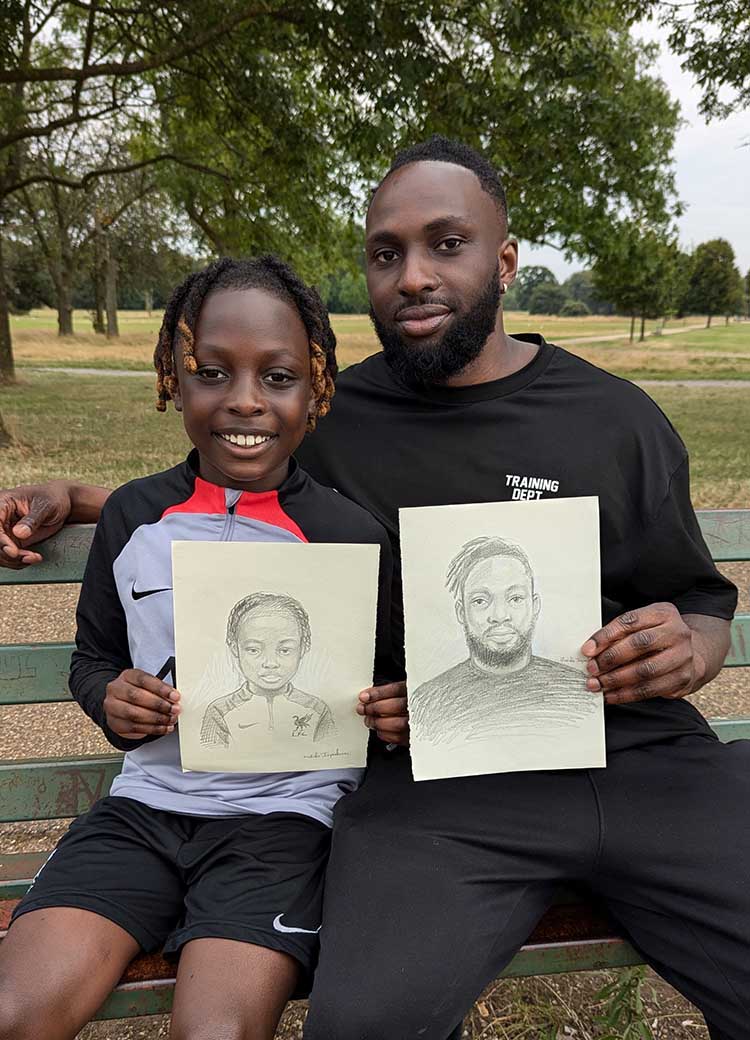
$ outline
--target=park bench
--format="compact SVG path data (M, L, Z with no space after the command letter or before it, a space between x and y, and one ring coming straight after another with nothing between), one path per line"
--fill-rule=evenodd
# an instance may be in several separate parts
M506 978L629 966L643 963L639 954L618 932L604 911L573 891L549 910L530 938L503 973ZM0 823L68 819L88 810L93 803L108 792L111 781L121 768L121 754L55 759L0 761ZM68 701L67 680L72 644L0 645L0 705L20 705ZM158 955L137 956L96 1017L104 1020L169 1012L174 984L174 966ZM22 572L0 568L0 584L46 584L81 581L93 529L89 526L70 526L47 543L44 563ZM716 562L750 560L750 511L713 510L698 513L702 530ZM4 935L12 910L49 853L3 854L0 847L0 936ZM725 666L750 666L750 614L738 616L733 623L731 649ZM721 740L750 739L750 719L711 719Z

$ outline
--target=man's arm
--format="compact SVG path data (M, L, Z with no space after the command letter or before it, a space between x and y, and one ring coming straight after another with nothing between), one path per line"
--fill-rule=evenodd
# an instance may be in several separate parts
M96 523L104 504L111 493L109 489L59 479L45 484L20 486L9 490L0 490L0 566L17 569L40 562L43 556L28 547L43 541L60 530L65 523Z
M602 692L606 704L625 704L655 697L680 698L695 692L716 676L722 666L730 645L730 620L699 614L681 614L672 603L656 603L624 613L595 633L583 646L582 652L589 658L587 688L593 692Z

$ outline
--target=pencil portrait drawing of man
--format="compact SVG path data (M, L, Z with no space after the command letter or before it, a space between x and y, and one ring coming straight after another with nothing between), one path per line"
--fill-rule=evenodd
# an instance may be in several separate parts
M543 606L528 556L521 546L499 537L479 537L467 542L449 564L446 580L468 650L468 658L419 686L410 698L411 731L421 738L435 743L492 738L504 733L532 733L540 724L573 725L595 709L595 700L585 689L585 674L565 664L534 655L532 642Z

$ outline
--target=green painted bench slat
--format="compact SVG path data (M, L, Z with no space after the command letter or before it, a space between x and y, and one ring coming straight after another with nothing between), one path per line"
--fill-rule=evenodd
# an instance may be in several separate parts
M74 648L74 643L20 644L0 646L0 704L24 704L63 701L72 699L67 687L71 654Z
M510 963L499 975L503 978L523 977L579 971L602 970L643 964L643 957L625 939L614 938L587 940L565 943L551 943L523 947Z
M88 810L95 801L108 793L113 778L121 771L122 755L53 759L37 761L7 761L0 763L0 822L11 822L74 817Z
M0 569L0 585L50 584L80 582L82 578L93 534L96 525L69 525L45 542L41 548L44 558L42 562L21 570Z
M735 667L750 666L750 614L737 614L732 622L730 651L725 661L724 667Z
M45 559L42 563L20 571L0 568L0 584L42 584L81 581L87 555L95 525L70 525L46 542L43 550ZM715 561L750 560L750 510L700 510L697 515L704 536Z
M122 755L38 760L20 760L0 763L0 823L45 819L69 818L87 810L99 798L107 794L112 781L121 769ZM711 720L713 727L722 741L750 738L750 719L727 718ZM0 889L4 877L0 868Z
M750 510L698 510L697 514L700 526L707 545L715 561L720 562L750 560Z
M105 1002L91 1021L105 1021L126 1018L170 1013L173 1001L174 979L163 979L149 982L128 983L118 986Z
M54 644L16 644L0 648L0 705L62 702L72 699L67 687L70 657L75 645L71 643ZM732 627L732 640L730 652L725 663L726 667L750 666L750 613L735 617Z

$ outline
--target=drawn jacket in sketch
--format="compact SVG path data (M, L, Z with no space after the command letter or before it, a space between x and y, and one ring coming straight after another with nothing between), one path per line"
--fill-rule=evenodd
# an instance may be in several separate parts
M503 735L532 734L541 724L564 727L577 724L596 709L595 700L585 689L585 676L574 668L533 655L528 665L520 671L500 678L483 671L469 658L422 685L410 697L410 724L413 735L434 743L443 743L455 738L471 741Z
M315 743L335 733L335 724L331 710L324 701L289 684L286 690L270 696L264 693L255 693L245 684L231 693L216 699L208 705L201 725L201 743L206 746L229 746L234 741L252 739L252 730L257 727L268 732L280 732L289 737L298 737Z

